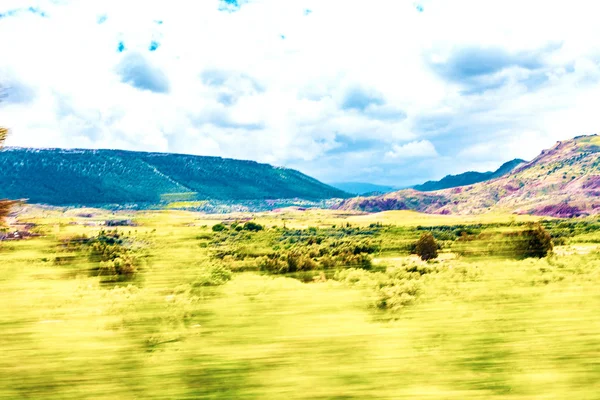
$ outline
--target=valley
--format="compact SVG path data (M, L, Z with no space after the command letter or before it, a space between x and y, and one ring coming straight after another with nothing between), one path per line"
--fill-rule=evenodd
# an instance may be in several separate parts
M600 41L593 31L600 13L600 2L400 1L326 1L228 0L123 2L90 0L0 1L0 75L0 400L600 400L600 137L596 105L600 95Z

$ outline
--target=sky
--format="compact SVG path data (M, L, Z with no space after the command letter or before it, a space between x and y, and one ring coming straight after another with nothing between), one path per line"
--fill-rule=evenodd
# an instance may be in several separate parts
M488 171L513 158L531 159L557 141L599 132L600 66L599 1L369 0L172 0L168 1L84 0L0 0L0 82L5 96L0 107L0 123L12 129L6 145L30 147L109 148L204 155L253 160L296 169L327 182L366 182L398 186L410 185L469 170Z

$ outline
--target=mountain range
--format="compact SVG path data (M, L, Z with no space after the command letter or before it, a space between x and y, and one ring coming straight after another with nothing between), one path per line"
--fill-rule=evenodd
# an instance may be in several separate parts
M469 185L497 178L503 176L519 166L528 163L524 160L520 159L514 159L503 164L496 171L478 172L470 171L455 175L448 175L438 181L428 181L423 184L414 186L412 188L419 191L433 191L450 188Z
M134 152L121 150L41 149L5 148L0 153L0 198L26 198L29 202L63 206L70 205L101 206L115 204L128 204L145 205L173 201L216 200L241 200L292 199L316 200L351 197L351 195L292 169L280 168L255 162L220 158L177 154Z
M443 214L471 214L492 211L503 211L560 217L568 217L595 214L600 213L600 136L595 135L577 137L567 141L558 142L551 149L545 150L531 162L519 165L508 173L495 179L470 185L426 192L409 189L372 197L359 197L345 200L335 208L346 210L358 210L372 212L391 210L414 210L428 213Z
M432 191L468 185L497 178L508 173L520 165L527 162L521 159L514 159L503 164L495 171L482 172L468 171L460 174L452 175L448 175L438 181L428 181L422 184L408 187L398 187L359 182L338 182L329 184L332 186L349 193L362 196L375 196L410 188L420 191Z
M407 189L380 194L395 188L378 185L352 183L338 184L344 190L325 184L298 171L250 161L178 154L137 152L120 150L42 149L6 148L0 151L0 198L26 199L30 202L61 206L133 206L143 207L182 203L185 208L212 211L225 204L224 211L245 203L248 209L268 209L289 205L316 206L372 212L405 209L438 214L465 214L480 213L494 210L565 217L600 213L600 136L590 135L559 142L553 148L544 151L531 162L516 159L503 164L496 172L471 172L447 176L439 181L432 181ZM378 195L352 197L352 192L374 192Z

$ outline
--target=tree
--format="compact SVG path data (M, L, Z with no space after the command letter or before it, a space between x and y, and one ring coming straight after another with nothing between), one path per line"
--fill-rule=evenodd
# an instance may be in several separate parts
M521 242L521 247L519 250L520 256L525 257L534 257L543 258L553 249L553 245L551 236L538 222L537 224L523 232L523 239Z
M11 207L15 202L7 200L0 200L0 226L4 225L5 218L7 217L10 212ZM4 143L9 133L8 128L0 126L0 150L4 145ZM0 90L0 100L2 94Z
M8 135L8 131L9 132L7 128L0 126L0 148L2 148L5 141Z
M415 248L416 253L421 259L425 261L436 258L438 257L437 248L437 244L433 236L430 232L424 232L421 236L417 242Z

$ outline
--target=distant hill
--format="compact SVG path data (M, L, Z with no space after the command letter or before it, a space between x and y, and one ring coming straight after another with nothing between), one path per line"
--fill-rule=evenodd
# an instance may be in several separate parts
M392 192L400 189L389 186L360 182L340 182L338 183L331 183L330 185L341 190L352 194L359 195L369 195L373 193L377 193L382 194Z
M505 163L495 171L479 172L470 171L455 175L448 175L438 181L428 181L420 185L413 186L414 190L425 191L432 191L456 187L469 185L497 178L508 173L520 165L528 163L524 160L520 159L515 159Z
M503 211L560 217L600 214L600 135L578 136L568 141L559 142L551 149L542 151L540 155L530 162L520 166L499 178L467 186L428 192L420 192L413 189L409 189L374 197L361 197L345 200L336 208L374 212L389 210L413 210L430 213L443 214L468 214L492 211Z
M80 205L99 206L111 204L154 204L164 201L222 200L226 201L241 200L289 199L319 200L333 198L348 198L350 194L327 185L297 171L249 161L177 154L135 152L118 150L84 150L7 148L0 151L0 198L27 198L32 203L42 203L52 205Z

